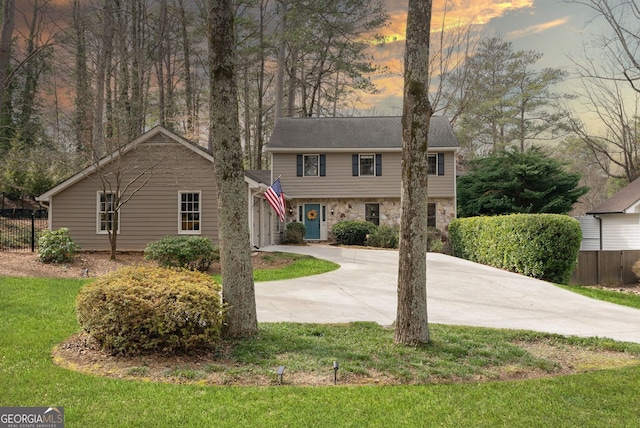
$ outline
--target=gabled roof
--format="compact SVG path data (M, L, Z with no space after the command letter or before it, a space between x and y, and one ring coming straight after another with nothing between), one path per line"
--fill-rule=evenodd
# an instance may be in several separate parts
M204 148L160 126L156 126L151 129L133 141L129 143L120 150L114 152L100 159L97 164L93 164L36 198L39 202L49 202L50 197L71 186L97 170L99 168L115 160L120 156L130 151L138 145L151 139L159 134L162 134L202 156L213 163L213 158L210 152Z
M270 185L271 177L271 170L245 170L245 176L259 184L265 184L268 186Z
M336 151L352 149L382 150L396 151L402 148L402 129L401 116L376 116L372 117L322 118L278 118L266 150L272 152L298 150L309 150ZM455 149L460 146L447 117L435 116L431 118L429 132L429 147L441 149Z
M640 200L640 179L635 180L598 206L586 213L587 214L609 214L626 213L631 208L635 206Z

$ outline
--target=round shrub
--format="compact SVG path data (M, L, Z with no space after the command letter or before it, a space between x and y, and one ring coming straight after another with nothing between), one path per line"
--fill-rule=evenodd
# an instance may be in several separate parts
M638 281L640 281L640 260L638 260L632 265L632 269L631 269L635 276Z
M352 221L342 221L334 224L331 230L334 238L338 244L347 245L357 245L362 246L366 245L367 236L372 233L377 229L376 225L370 222L358 220Z
M160 240L152 242L148 244L144 251L144 259L156 261L159 266L181 268L204 272L208 270L212 262L220 259L219 249L213 245L209 238L193 236L168 236Z
M220 286L207 274L185 270L138 266L124 268L100 278L81 289L76 301L76 314L81 327L99 343L103 349L114 354L127 355L157 353L175 353L186 354L201 350L212 349L219 340L225 312L220 293Z
M303 244L305 235L306 232L306 228L304 224L300 222L292 222L287 224L286 229L284 236L283 243L288 244Z
M39 261L46 263L54 263L71 262L75 256L79 249L70 236L68 228L61 228L56 231L44 230L38 240L39 252Z

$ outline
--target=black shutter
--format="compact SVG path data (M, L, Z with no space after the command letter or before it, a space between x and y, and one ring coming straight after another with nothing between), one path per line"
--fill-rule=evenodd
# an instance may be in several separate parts
M322 176L326 176L326 155L322 154L320 154L319 157L320 167L320 171L319 175Z
M445 153L438 153L437 156L437 160L438 164L437 166L438 168L437 175L444 175L445 173L444 154Z
M376 176L382 176L382 154L376 154L375 157L376 167Z
M303 155L297 155L297 176L299 177L303 176Z
M353 154L352 157L352 176L358 176L359 174L359 155L357 154Z

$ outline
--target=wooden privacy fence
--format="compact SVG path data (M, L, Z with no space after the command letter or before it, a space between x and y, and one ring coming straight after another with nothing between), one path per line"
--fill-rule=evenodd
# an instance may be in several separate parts
M594 250L592 251L580 251L576 268L572 275L570 283L578 285L620 285L637 283L638 280L631 270L634 263L640 259L640 250Z

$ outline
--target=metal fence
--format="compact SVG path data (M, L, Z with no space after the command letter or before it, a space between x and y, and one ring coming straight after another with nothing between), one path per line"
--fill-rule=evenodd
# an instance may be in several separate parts
M633 264L640 259L640 250L620 250L610 251L601 250L597 251L580 251L577 266L573 273L571 280L571 284L582 285L618 285L633 284L639 282L632 270Z
M37 242L41 231L48 228L47 210L11 209L0 210L0 251L30 251L34 252L37 248Z

